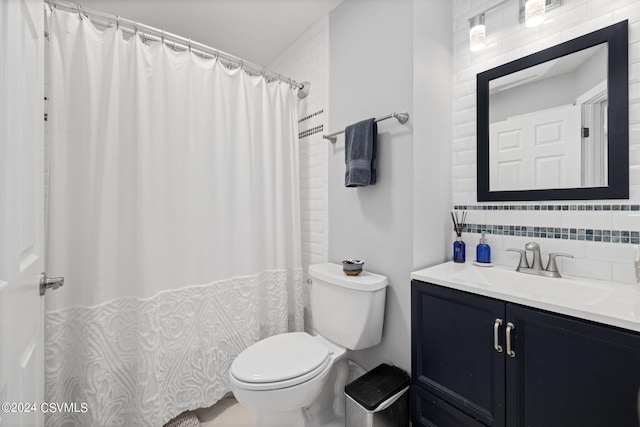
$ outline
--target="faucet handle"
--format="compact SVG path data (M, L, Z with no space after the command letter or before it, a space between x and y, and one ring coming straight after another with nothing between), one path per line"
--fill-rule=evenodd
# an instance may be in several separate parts
M520 258L518 266L515 271L518 271L522 268L530 268L526 254L526 251L521 249L512 248L508 248L507 251L519 252L520 254Z
M540 250L540 247L538 243L534 242L530 242L525 245L525 249L531 251Z
M556 261L556 257L562 256L563 257L573 258L573 255L562 253L549 253L549 258L547 266L544 270L551 272L559 272L557 266Z

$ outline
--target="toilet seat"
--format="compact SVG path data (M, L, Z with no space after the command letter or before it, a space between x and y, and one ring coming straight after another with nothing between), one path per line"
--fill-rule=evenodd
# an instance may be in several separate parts
M282 334L270 337L251 345L236 357L231 367L231 379L237 386L247 390L271 390L291 387L309 380L315 377L325 370L331 364L330 349L322 342L309 334L300 332Z

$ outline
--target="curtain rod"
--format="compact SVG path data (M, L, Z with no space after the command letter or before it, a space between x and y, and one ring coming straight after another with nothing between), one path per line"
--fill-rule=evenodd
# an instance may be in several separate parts
M402 125L407 122L409 118L409 113L405 112L398 113L394 112L390 114L376 119L375 120L376 123L385 120L392 118L396 118ZM323 139L327 139L332 143L336 143L337 139L337 135L341 134L345 132L345 130L337 132L327 135L323 135Z
M77 13L86 17L94 23L106 27L115 27L125 33L133 35L139 35L145 40L161 42L175 50L190 51L205 58L216 58L229 67L236 67L241 68L248 74L254 76L262 75L269 81L278 80L289 84L298 89L297 97L303 99L309 94L310 82L299 82L271 71L267 71L265 68L215 48L191 40L163 30L115 15L110 14L94 9L86 8L81 5L59 0L44 0L44 2L54 8Z

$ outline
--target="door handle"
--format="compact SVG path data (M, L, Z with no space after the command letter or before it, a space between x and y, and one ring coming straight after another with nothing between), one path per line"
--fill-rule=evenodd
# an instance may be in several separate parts
M47 289L55 290L64 285L64 277L47 277L46 273L42 271L40 278L39 288L39 292L41 296L45 295Z
M499 328L503 323L502 319L498 318L497 318L494 323L493 329L494 337L494 348L497 352L501 353L504 349L499 345L499 341L498 332Z
M515 353L512 349L511 344L511 332L514 328L515 330L515 326L512 322L508 322L506 326L506 351L507 355L513 358L515 357Z

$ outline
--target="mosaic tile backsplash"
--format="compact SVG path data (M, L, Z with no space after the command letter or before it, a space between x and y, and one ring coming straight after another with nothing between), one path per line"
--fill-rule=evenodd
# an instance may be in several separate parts
M587 211L640 211L640 204L616 204L612 205L606 204L605 205L598 204L594 205L467 205L460 205L454 206L454 209L459 210L515 210L556 211L578 210Z
M618 230L583 229L584 228L566 228L548 227L495 225L481 224L465 224L463 232L472 233L480 233L484 231L488 234L517 236L521 236L539 238L549 238L585 241L640 244L640 234L638 231Z
M482 231L486 231L489 244L492 248L493 263L515 267L517 263L517 254L505 251L509 248L522 248L528 241L537 241L540 245L544 257L551 252L571 253L575 258L559 260L562 274L618 282L625 284L635 284L635 274L633 268L633 260L635 256L635 245L640 244L640 205L624 203L598 204L491 204L454 205L455 211L467 211L467 222L463 231L463 239L467 245L467 260L475 260L475 247Z
M468 233L480 233L484 231L488 234L518 236L538 238L566 239L571 240L620 243L640 244L640 204L608 204L600 205L595 205L460 205L454 206L455 210L471 211L475 210L488 211L589 211L597 215L598 211L638 212L637 225L634 229L628 230L592 228L560 227L548 227L536 225L512 224L477 224L469 223L465 224L464 231Z

